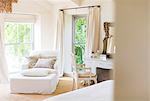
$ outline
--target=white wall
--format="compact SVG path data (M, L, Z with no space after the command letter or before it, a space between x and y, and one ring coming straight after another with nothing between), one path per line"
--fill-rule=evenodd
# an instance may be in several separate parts
M42 49L54 49L55 45L54 47L55 43L54 45L55 35L56 34L54 28L55 30L56 26L54 26L54 21L52 21L56 18L53 18L53 14L51 12L47 13L48 12L44 13L43 13L41 17L41 34L42 32L41 37Z
M0 33L1 33L0 37L2 40L2 44L5 44L3 43L4 41L4 33L3 35L4 31L4 22L3 24L4 21L3 14L0 14Z

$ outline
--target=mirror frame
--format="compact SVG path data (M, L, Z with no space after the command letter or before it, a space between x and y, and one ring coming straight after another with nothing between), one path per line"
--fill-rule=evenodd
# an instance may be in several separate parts
M105 36L103 42L103 50L102 54L106 54L107 56L107 52L108 38L110 37L110 33L109 32L111 27L114 27L114 23L112 22L104 22L104 26Z

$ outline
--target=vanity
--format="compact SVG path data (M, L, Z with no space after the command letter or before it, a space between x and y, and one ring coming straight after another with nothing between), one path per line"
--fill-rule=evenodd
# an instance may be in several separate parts
M92 58L94 57L85 58L85 61L86 67L90 67L91 68L93 73L97 74L97 81L100 82L112 79L113 75L112 76L113 72L112 74L113 70L113 58L112 56L115 52L115 47L113 39L113 37L114 31L113 33L114 27L114 23L110 22L104 22L104 25L105 37L103 41L103 51L101 55L104 55L110 57L108 58L105 57L104 59L102 58Z
M103 81L110 80L111 79L111 75L113 70L113 60L112 59L108 59L104 60L97 58L86 58L85 61L86 67L90 67L91 68L93 73L97 74L97 82L102 82Z

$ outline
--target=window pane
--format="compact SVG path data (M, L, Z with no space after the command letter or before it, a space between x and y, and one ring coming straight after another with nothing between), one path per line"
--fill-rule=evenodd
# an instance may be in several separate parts
M17 25L13 23L6 23L5 26L5 42L8 43L16 43L17 41L17 32L16 28L17 30Z
M26 43L30 41L31 43L32 41L32 37L34 36L30 33L34 33L32 32L33 30L33 25L31 24L27 24L26 27L26 33L24 37L24 42Z
M32 29L32 25L30 24L18 24L18 33L19 41L18 39L19 43L29 43L31 40L31 34L30 34Z
M78 64L82 64L84 61L84 57L83 59L85 51L86 39L86 34L87 28L86 30L87 24L87 22L86 17L75 17L74 24L74 38L73 42L74 46L74 50L76 57L76 63Z
M5 46L7 58L7 60L9 68L9 72L12 72L17 71L21 69L21 65L23 61L23 58L28 55L33 48L32 45L33 47L33 38L32 40L33 32L33 24L27 23L18 23L8 22L6 23L5 24Z
M9 69L8 67L9 72L13 72L17 70L18 69L19 70L18 66L19 68L19 62L20 62L17 55L17 50L18 46L16 45L9 45L5 47L6 49L6 53L7 57L6 55L8 65Z
M6 51L6 55L9 69L9 72L14 72L12 71L20 70L21 69L21 65L23 61L25 55L26 57L28 55L32 48L33 47L29 44L22 44L20 45L6 45L5 47Z
M18 46L18 51L17 49L18 52L17 53L18 57L23 57L29 55L29 54L32 49L32 45L30 44L21 44L19 45Z
M77 18L75 21L75 41L74 39L75 43L79 44L82 43L80 44L85 44L86 38L86 29L87 23L86 18L82 17L84 18Z

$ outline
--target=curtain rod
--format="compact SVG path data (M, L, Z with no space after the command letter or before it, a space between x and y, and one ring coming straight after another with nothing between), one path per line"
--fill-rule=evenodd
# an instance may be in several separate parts
M78 9L83 8L96 7L100 7L100 5L97 5L93 6L87 6L77 7L71 8L59 9L60 11L72 9Z

